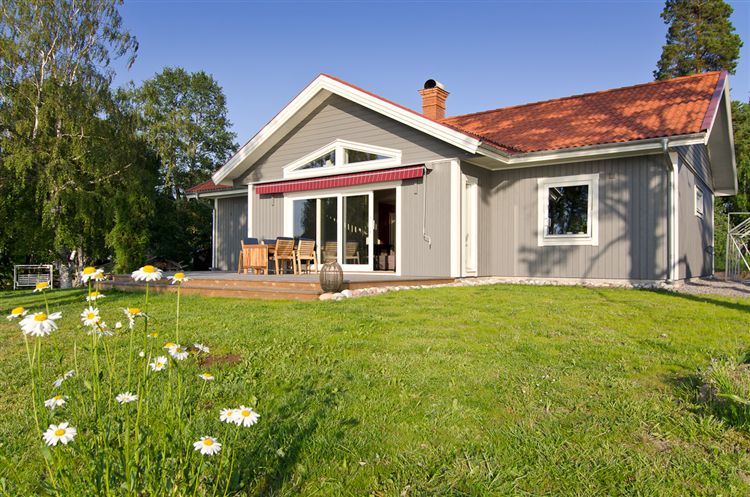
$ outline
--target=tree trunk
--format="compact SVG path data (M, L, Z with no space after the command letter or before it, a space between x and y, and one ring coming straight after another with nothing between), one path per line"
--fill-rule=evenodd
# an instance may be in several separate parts
M72 288L71 271L71 265L68 261L64 260L59 260L55 262L55 266L57 267L59 276L59 283L60 289L67 289Z

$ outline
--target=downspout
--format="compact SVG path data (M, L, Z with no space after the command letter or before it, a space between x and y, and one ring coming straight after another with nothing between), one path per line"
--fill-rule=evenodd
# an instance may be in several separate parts
M432 241L430 236L427 233L426 225L427 221L427 177L429 170L425 164L423 171L423 215L422 232L423 240L428 244L428 248L432 249L431 248Z
M667 216L666 243L667 263L666 282L671 284L674 280L673 249L673 225L674 221L673 202L673 179L674 165L669 154L669 138L663 138L661 142L667 173Z

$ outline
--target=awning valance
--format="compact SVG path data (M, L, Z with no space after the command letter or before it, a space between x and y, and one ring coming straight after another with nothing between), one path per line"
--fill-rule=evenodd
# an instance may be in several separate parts
M373 171L336 175L315 178L281 181L255 185L255 193L260 194L269 194L294 192L345 187L374 183L387 182L422 177L424 173L424 165L416 165Z

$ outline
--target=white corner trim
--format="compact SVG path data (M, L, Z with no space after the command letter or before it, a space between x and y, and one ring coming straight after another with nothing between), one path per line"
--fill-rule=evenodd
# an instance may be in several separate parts
M461 170L459 160L453 159L450 163L450 277L460 277L462 264L461 257Z
M599 182L599 173L569 176L537 178L538 202L538 225L537 229L538 239L538 246L552 246L581 245L598 246ZM589 185L588 210L588 221L587 225L588 233L581 235L546 235L548 209L549 187L577 186L580 185Z
M294 161L283 168L283 178L297 178L316 177L382 169L401 165L402 152L399 150L338 139ZM344 164L344 154L345 149L357 150L378 155L386 156L388 158L349 164ZM335 150L335 163L330 167L300 170L299 168L320 157Z
M247 143L223 166L211 176L214 182L220 184L234 178L232 174L238 166L278 131L309 102L321 92L335 94L416 129L470 153L476 153L480 143L479 140L430 119L416 112L407 109L325 75L321 74L306 87Z
M675 152L670 152L669 156L671 164L670 172L671 194L671 201L668 214L670 217L670 234L671 244L670 248L671 254L671 259L669 263L671 267L671 274L670 278L675 281L680 279L679 263L680 259L679 232L679 222L680 200L679 179L680 155Z
M255 196L254 188L254 184L248 184L248 192L247 222L247 237L253 237L254 229L253 216L253 212L254 194Z
M218 199L215 198L213 202L212 217L212 254L211 267L216 267L217 257L217 243L218 221Z

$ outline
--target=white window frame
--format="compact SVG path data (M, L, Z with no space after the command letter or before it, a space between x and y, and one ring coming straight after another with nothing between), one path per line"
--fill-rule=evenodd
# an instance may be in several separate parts
M541 178L538 179L538 246L552 246L581 245L598 246L599 173L579 175ZM547 235L549 207L549 189L553 187L581 186L582 185L588 186L588 212L587 233L582 235Z
M396 189L396 194L396 268L396 272L374 271L374 245L371 244L371 257L368 269L360 268L354 270L348 270L344 267L347 273L359 273L390 274L401 277L402 271L402 235L402 192L403 186L401 181L370 184L332 189L314 190L299 192L285 193L283 201L284 208L283 217L283 228L284 236L294 237L293 202L297 200L331 198L338 198L338 219L343 218L341 197L345 196L369 193L373 193L379 190ZM338 258L340 259L342 247L340 243ZM316 234L316 247L319 238ZM373 218L370 223L375 223Z
M375 170L401 165L402 154L400 150L376 146L338 139L283 167L283 178L305 178ZM387 156L387 158L348 164L344 164L345 149L350 149L378 155ZM312 161L330 152L335 150L335 161L333 166L308 169L299 169Z
M705 210L705 193L701 187L697 183L694 187L694 207L696 216L702 219L704 218ZM698 200L700 195L700 201Z

